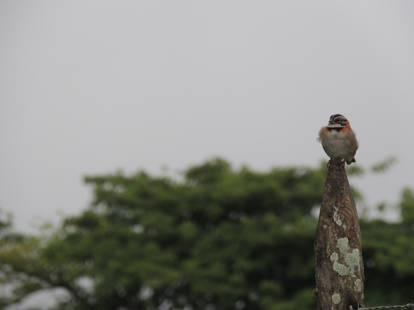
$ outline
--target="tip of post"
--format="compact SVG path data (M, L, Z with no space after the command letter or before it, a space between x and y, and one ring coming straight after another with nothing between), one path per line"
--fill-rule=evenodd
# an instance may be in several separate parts
M345 161L341 159L330 159L328 163L328 167L333 166L344 167L345 165Z
M327 173L327 182L330 183L334 182L335 183L340 182L337 184L343 184L341 183L347 182L347 175L345 167L345 162L342 160L332 159L328 162Z

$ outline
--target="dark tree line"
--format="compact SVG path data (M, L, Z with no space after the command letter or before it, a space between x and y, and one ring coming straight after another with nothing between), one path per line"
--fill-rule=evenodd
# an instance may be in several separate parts
M224 160L214 159L200 165L188 168L181 180L152 176L142 171L132 175L116 174L88 177L85 182L93 188L94 200L90 207L77 216L66 218L61 227L46 235L26 235L14 232L7 220L2 221L0 227L0 284L8 290L0 299L0 309L21 301L34 292L57 288L64 288L69 293L53 309L87 310L92 309L171 309L245 309L264 310L315 309L313 244L316 228L315 208L320 204L326 170L324 164L316 168L295 167L277 168L262 173L245 167L234 169ZM414 193L407 189L402 194L400 205L401 221L392 223L381 220L361 220L362 240L366 279L366 301L367 305L406 303L414 300ZM355 168L347 173L358 176L362 168ZM353 189L355 197L362 199L357 190Z

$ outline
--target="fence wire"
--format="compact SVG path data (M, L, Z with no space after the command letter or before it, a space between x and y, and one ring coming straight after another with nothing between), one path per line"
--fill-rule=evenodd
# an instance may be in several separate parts
M395 309L414 309L414 304L409 303L411 304L401 305L396 305L384 306L366 307L359 308L361 307L359 307L353 310L378 310Z

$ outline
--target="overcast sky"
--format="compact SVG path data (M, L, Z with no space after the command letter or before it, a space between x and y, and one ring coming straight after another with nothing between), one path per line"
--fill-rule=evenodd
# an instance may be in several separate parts
M225 1L221 0L195 1L28 1L2 0L0 7L0 208L13 213L18 228L26 229L45 220L57 221L58 213L73 214L85 208L91 200L90 189L81 183L83 175L113 172L120 168L129 173L141 168L159 174L165 164L172 174L214 156L222 156L236 165L245 164L260 169L283 165L315 165L326 156L316 139L318 131L333 113L342 113L350 120L360 142L357 161L366 167L393 154L399 161L387 174L366 178L358 183L371 204L384 200L395 203L403 186L414 186L413 158L414 78L414 1L333 1Z

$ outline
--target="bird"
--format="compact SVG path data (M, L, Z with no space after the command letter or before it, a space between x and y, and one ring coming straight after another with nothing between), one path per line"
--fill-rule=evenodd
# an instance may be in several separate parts
M355 155L359 145L355 134L350 125L350 122L343 115L339 114L334 114L330 116L328 125L321 128L319 132L319 139L327 155L332 159L339 159L346 162L348 165L355 162Z

